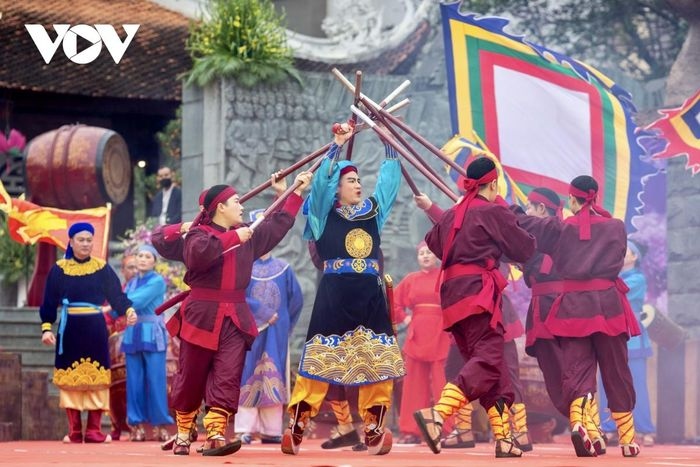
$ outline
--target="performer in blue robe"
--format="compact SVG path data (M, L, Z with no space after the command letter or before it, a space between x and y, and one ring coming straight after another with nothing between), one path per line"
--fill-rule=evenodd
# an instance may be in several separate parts
M136 315L127 296L122 292L120 282L115 272L102 260L90 256L93 244L94 227L88 223L75 223L69 229L70 242L64 257L51 268L47 279L43 303L40 308L42 342L46 345L56 345L55 365L53 381L60 391L59 406L66 409L69 425L69 433L62 441L77 443L99 443L111 441L111 437L100 432L102 411L109 409L109 390L111 379L107 329L101 306L106 300L119 316L126 314L128 326L136 322ZM84 438L82 431L81 413L84 409L88 411L87 425ZM56 322L60 309L60 317L57 336L52 333L52 324Z
M656 429L652 421L649 394L647 380L647 360L653 355L653 351L647 330L641 323L641 315L647 289L647 281L639 266L642 256L638 246L628 239L625 258L620 276L628 287L627 298L638 322L641 334L630 338L627 342L628 354L628 362L632 375L633 385L636 396L636 401L633 412L635 430L639 433L644 446L653 446ZM615 423L610 416L603 421L601 428L614 443L618 442ZM598 393L600 407L607 408L608 400L605 390L599 378Z
M404 375L404 366L387 307L378 262L381 230L387 219L399 190L401 171L396 151L386 144L386 158L381 164L374 194L363 200L358 170L349 160L338 161L341 147L352 135L352 129L345 123L314 176L311 193L307 201L309 207L304 239L314 239L318 256L324 263L323 275L318 288L296 382L289 405L290 422L282 441L282 451L287 454L297 454L303 437L303 433L311 418L317 414L331 384L359 386L359 410L365 425L365 441L369 454L378 455L389 453L392 443L391 433L384 428L387 413L392 401L393 380Z
M280 259L274 258L269 253L254 261L251 280L247 290L248 297L259 303L251 306L259 331L251 349L247 354L243 371L241 393L238 413L235 420L235 429L237 433L243 433L242 442L250 442L252 434L259 433L263 443L280 443L282 431L283 413L283 405L288 402L288 345L291 332L299 317L303 306L303 295L298 281L289 264ZM250 212L251 222L255 221L255 216L262 213L262 210Z
M166 285L164 279L154 269L158 254L152 245L143 245L138 248L137 257L138 274L128 282L125 291L132 302L137 314L137 323L132 327L125 330L121 348L126 355L127 385L127 420L132 429L132 441L145 441L144 423L149 423L158 429L158 438L164 442L169 436L163 425L175 423L168 410L166 370L166 354L168 339L163 316L155 315L155 310L164 300Z

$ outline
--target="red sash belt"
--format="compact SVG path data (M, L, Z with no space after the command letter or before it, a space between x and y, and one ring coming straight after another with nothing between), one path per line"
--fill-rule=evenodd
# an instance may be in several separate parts
M532 284L532 295L541 296L543 295L558 294L569 292L598 291L606 290L612 287L617 287L620 292L625 293L629 290L623 280L614 281L606 279L592 279L590 280L567 280L551 281L536 283Z
M579 280L571 280L551 281L533 285L533 296L537 287L538 295L557 294L559 295L553 303L547 319L555 319L565 293L574 292L601 291L615 287L619 295L629 335L633 336L641 334L636 319L626 296L629 289L625 282L620 277L615 280L603 279Z
M486 267L474 263L466 264L457 264L447 267L444 271L444 281L462 276L473 275L481 275L482 283L482 290L477 294L473 303L479 307L492 312L491 326L495 328L498 323L502 323L502 311L501 307L502 297L501 291L509 284L505 278L495 266L494 260L489 260Z
M195 300L213 301L235 303L245 302L245 290L227 290L200 288L196 288L179 293L167 300L155 309L155 314L159 315L170 308L190 297Z
M235 289L231 290L213 289L205 288L193 288L189 296L189 300L195 300L212 301L232 303L238 303L245 302L245 290Z

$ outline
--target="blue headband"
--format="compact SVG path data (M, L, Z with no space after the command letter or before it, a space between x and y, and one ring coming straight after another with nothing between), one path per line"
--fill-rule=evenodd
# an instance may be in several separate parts
M152 245L148 244L144 244L138 247L137 253L139 253L143 251L151 253L153 255L154 259L158 260L159 256L157 251Z
M77 233L87 231L94 236L95 230L92 224L85 222L79 222L72 225L69 229L68 234L69 238L73 238Z
M93 225L87 222L79 222L74 224L69 228L68 233L69 238L71 239L77 234L84 231L88 232L93 236L95 232ZM69 259L73 258L73 250L69 243L64 255L64 258Z

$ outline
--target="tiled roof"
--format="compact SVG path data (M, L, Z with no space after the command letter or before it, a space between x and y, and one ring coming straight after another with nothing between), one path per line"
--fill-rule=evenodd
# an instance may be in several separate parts
M181 97L181 83L178 76L190 68L191 62L185 48L189 19L146 0L0 0L0 88L5 88L90 96L179 101ZM119 64L115 64L103 43L101 54L94 62L84 65L76 64L67 59L60 45L49 65L45 63L26 29L24 24L42 24L53 41L56 37L52 24L112 24L122 40L126 37L121 24L141 24ZM78 51L85 49L79 42Z
M295 66L302 71L314 71L318 72L329 71L334 67L345 73L352 73L356 70L361 70L365 73L369 73L381 75L396 74L404 74L408 72L428 38L430 33L430 24L426 21L420 21L413 32L408 38L395 48L383 52L374 59L362 62L349 64L327 63L304 59L295 59Z

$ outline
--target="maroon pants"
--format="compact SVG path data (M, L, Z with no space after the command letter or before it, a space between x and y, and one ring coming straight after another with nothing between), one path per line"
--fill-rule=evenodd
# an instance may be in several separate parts
M568 419L570 402L566 399L563 393L562 382L562 353L558 339L537 339L532 347L532 353L536 358L543 375L545 386L548 394L555 408Z
M522 384L520 379L519 366L519 357L516 344L514 340L512 340L504 343L504 358L511 383L514 396L513 403L524 403Z
M237 412L242 374L246 353L248 349L250 336L246 335L235 326L230 319L225 318L222 327L219 339L219 349L214 351L181 340L179 360L179 369L174 379L171 392L171 407L176 410L184 412L190 412L198 409L203 398L207 407L219 407L233 413Z
M494 405L499 399L503 399L507 405L512 405L514 396L510 380L504 359L504 352L503 327L499 325L497 329L493 329L490 324L492 315L488 313L481 313L466 318L454 324L450 330L454 337L457 346L465 362L459 373L451 382L461 389L469 401L480 400L481 405L487 410Z
M608 397L608 406L612 412L628 412L633 410L636 401L631 372L628 365L627 346L627 336L623 334L616 336L610 336L600 333L595 333L590 336L579 338L559 338L562 354L562 388L565 399L569 403L576 399L589 393L595 393L597 388L596 379L596 371L599 367L604 388Z

